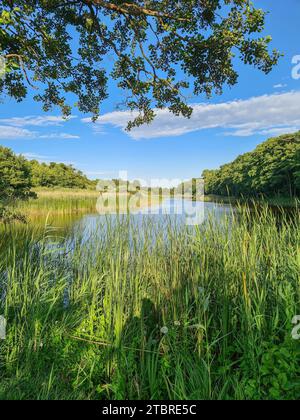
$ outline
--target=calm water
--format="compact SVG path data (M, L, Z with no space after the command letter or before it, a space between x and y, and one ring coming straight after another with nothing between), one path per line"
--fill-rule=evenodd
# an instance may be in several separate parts
M171 225L174 232L179 231L181 227L186 226L192 230L194 225L205 226L205 223L208 219L213 220L217 223L225 216L230 218L234 210L231 206L213 203L195 202L188 200L183 201L178 199L173 199L165 201L160 205L149 208L144 208L140 211L129 215L125 214L90 214L63 216L51 215L45 224L45 216L36 217L30 222L38 231L43 232L46 226L49 245L53 250L66 247L71 252L75 245L91 247L97 242L101 242L101 239L112 241L114 244L118 242L117 236L122 231L130 244L133 237L138 239L141 247L145 239L155 242L158 237L166 239ZM121 225L121 229L114 229L119 225ZM99 237L99 241L94 240Z
M166 200L161 204L129 214L97 214L96 209L94 213L60 215L50 214L47 218L45 214L32 217L27 225L16 224L6 227L1 227L2 242L0 252L8 252L11 243L18 245L17 254L22 255L22 249L26 249L29 240L34 248L39 248L42 239L46 239L47 246L60 254L62 249L72 252L76 245L88 249L92 249L96 246L109 240L112 246L118 246L118 240L128 241L129 245L134 238L142 247L145 240L155 245L156 241L170 238L170 234L180 236L181 227L186 227L193 236L195 232L194 225L205 232L207 224L216 224L227 231L234 213L239 214L238 210L230 205L207 202L194 202L190 200L173 199ZM226 219L230 222L222 225L222 219ZM277 209L279 220L283 215Z
M151 207L144 207L138 211L127 214L98 214L95 207L95 212L91 213L70 214L65 216L50 213L48 217L44 214L38 216L34 216L30 219L29 226L34 228L37 232L42 231L47 228L50 237L59 239L74 238L78 237L82 240L86 241L93 235L103 234L117 224L127 222L139 229L138 233L142 236L145 225L152 226L154 230L166 230L170 224L178 226L201 226L205 229L205 223L209 220L219 224L224 217L231 219L233 214L238 211L232 205L208 202L196 202L186 199L169 199L163 201L160 205L156 205ZM273 209L280 219L283 213L277 209ZM23 229L23 226L14 226L18 229Z
M136 212L131 213L129 217L130 221L136 226L142 228L146 221L163 228L163 227L171 224L192 226L204 224L206 220L212 218L217 221L222 219L225 215L230 216L234 210L231 205L203 202L194 202L190 200L170 199L172 200L166 200L161 204L156 206L145 208ZM89 237L95 230L99 230L99 226L105 227L108 224L114 224L127 218L128 216L124 214L114 214L100 215L96 213L94 214L88 214L84 215L79 219L73 220L69 220L69 224L71 223L73 233L83 234L85 237Z
M98 214L98 212L85 214L64 216L65 217L52 215L47 222L52 237L56 236L73 241L77 239L85 243L93 236L101 235L105 236L108 230L112 230L117 225L121 223L123 227L129 223L138 232L138 236L143 237L145 230L149 231L149 226L153 226L153 234L158 231L167 231L169 226L178 227L187 226L192 228L196 225L204 229L207 222L220 224L222 219L226 218L230 220L238 210L233 205L208 202L195 202L191 200L169 199L158 205L150 207L145 207L139 211L128 214ZM281 220L283 212L288 214L290 210L280 210L275 208L269 209ZM45 226L45 216L36 219L36 225Z

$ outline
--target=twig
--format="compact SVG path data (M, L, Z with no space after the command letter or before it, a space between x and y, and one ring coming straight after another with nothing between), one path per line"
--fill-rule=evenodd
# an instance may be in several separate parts
M19 60L20 66L26 79L28 83L33 89L38 90L38 88L32 84L27 74L25 66L23 61L23 57L21 55L17 54L8 54L3 57L8 58L17 58Z

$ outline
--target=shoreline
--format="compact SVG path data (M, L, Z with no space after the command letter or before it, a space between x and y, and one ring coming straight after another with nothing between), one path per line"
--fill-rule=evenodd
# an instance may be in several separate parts
M102 214L113 211L112 202L105 205L103 209L105 211L99 213L99 208L97 208L97 200L103 193L94 190L82 189L48 189L34 189L33 191L37 194L37 198L22 202L12 209L28 217L40 216L48 214L55 215L62 215L83 214L91 212ZM204 195L200 201L234 206L243 205L268 205L275 208L282 208L288 210L298 209L300 201L297 198L293 199L285 197L247 199L245 198L228 197L215 195ZM151 193L141 190L139 199L140 201L138 207L142 208L159 205L164 201L168 199L180 199L193 200L192 195L182 197L181 195L173 195L165 193L160 195L154 191ZM130 200L136 194L125 192L120 192L117 197L117 207L121 209L129 206ZM106 200L110 201L114 196L104 192Z

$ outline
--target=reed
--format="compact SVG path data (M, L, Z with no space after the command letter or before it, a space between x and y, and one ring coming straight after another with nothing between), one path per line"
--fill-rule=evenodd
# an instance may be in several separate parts
M299 398L300 343L291 339L292 318L300 312L300 216L289 219L282 213L280 220L266 208L255 211L244 208L217 223L212 216L205 224L194 228L186 227L170 219L158 220L147 217L138 221L131 217L102 218L92 236L65 231L59 238L49 227L36 231L30 226L3 226L0 238L0 293L2 297L0 311L8 321L6 340L0 342L0 398L45 399L276 399Z
M26 201L21 201L17 203L17 210L29 218L47 214L56 215L67 215L89 213L93 213L106 214L114 211L122 213L127 212L127 208L130 202L133 201L133 194L124 193L120 193L116 195L108 193L101 194L97 191L83 190L57 189L50 190L45 190L36 190L37 198ZM160 197L152 195L150 197L146 192L142 192L136 195L137 207L140 208L148 207L148 205L157 205L160 201ZM101 195L108 203L102 208L96 203Z

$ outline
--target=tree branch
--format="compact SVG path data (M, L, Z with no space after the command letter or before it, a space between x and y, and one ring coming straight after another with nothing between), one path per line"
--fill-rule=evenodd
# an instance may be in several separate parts
M38 88L32 84L27 74L27 72L24 64L23 57L22 55L16 54L8 54L3 57L7 59L11 58L15 58L18 59L20 66L25 78L30 86L34 89L37 90Z
M132 3L123 3L119 6L113 3L108 2L104 0L87 0L87 3L90 3L121 14L126 15L145 16L149 16L159 18L165 18L177 21L187 22L189 20L185 18L176 17L176 16L164 13L154 10L145 8Z

